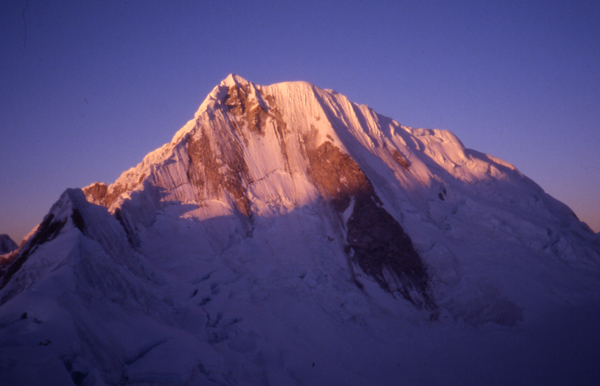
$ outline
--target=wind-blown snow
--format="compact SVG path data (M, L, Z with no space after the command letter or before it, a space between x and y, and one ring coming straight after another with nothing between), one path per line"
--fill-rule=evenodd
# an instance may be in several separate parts
M563 204L552 198L510 164L467 148L449 131L408 128L334 92L301 82L259 86L232 74L211 92L194 116L170 141L109 185L97 183L81 190L67 190L19 250L0 262L0 384L171 384L208 385L262 384L266 385L513 384L587 384L600 380L598 338L587 318L598 315L600 246L598 237ZM402 257L390 256L390 243L404 249Z

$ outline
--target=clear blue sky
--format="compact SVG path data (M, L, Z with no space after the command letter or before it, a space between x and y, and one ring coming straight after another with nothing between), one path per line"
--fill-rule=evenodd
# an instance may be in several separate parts
M231 72L258 84L300 80L335 90L408 126L447 129L455 133L466 146L509 161L544 188L549 193L568 205L597 232L600 226L600 1L386 1L147 1L12 0L0 2L0 233L9 233L17 242L41 220L66 187L83 187L95 181L113 182L122 172L140 162L144 155L170 140L176 131L191 117L210 90Z

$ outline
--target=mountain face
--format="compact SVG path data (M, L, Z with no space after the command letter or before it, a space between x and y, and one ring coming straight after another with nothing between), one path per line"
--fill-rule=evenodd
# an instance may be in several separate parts
M561 316L596 312L600 293L600 243L597 236L568 209L512 166L496 158L466 148L450 131L407 128L335 92L299 82L259 86L232 74L211 92L194 116L169 143L151 153L111 184L96 183L82 189L68 189L18 250L4 256L0 266L0 377L13 384L62 384L91 385L158 384L221 385L254 384L326 385L448 384L448 375L461 384L495 383L503 385L516 379L530 383L573 378L574 369L585 382L598 374L586 366L600 357L593 338L582 346L588 358L572 366L546 368L549 357L564 359L555 351L547 350L547 339L531 331L554 331L568 319ZM525 362L529 370L516 373L499 367Z

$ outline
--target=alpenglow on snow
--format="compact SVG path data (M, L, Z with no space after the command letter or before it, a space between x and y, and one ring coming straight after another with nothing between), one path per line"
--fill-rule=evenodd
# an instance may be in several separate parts
M598 310L600 291L600 240L567 206L554 199L509 163L467 148L450 131L409 128L333 91L296 81L261 87L232 74L210 93L194 116L175 136L109 185L97 182L82 189L67 189L19 248L0 256L0 384L113 385L285 385L493 384L595 381L598 371L587 365L600 358L593 339L579 347L588 357L575 361L532 331L554 331L566 323L562 316ZM563 365L549 367L550 359Z

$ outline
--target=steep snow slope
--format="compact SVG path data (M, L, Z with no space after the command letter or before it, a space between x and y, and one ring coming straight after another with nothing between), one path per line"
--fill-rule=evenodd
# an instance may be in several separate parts
M447 131L408 128L338 94L300 81L260 87L232 74L211 92L194 116L170 141L110 185L96 183L81 190L67 190L20 249L5 257L0 274L0 377L10 383L101 384L375 384L529 384L549 381L583 383L599 378L593 362L600 357L596 340L580 338L594 327L584 319L598 314L600 246L597 236L564 205L557 201L508 163L469 149ZM544 335L558 332L574 338L553 346ZM564 344L576 340L585 357L571 363L573 351ZM578 333L562 331L563 324Z

